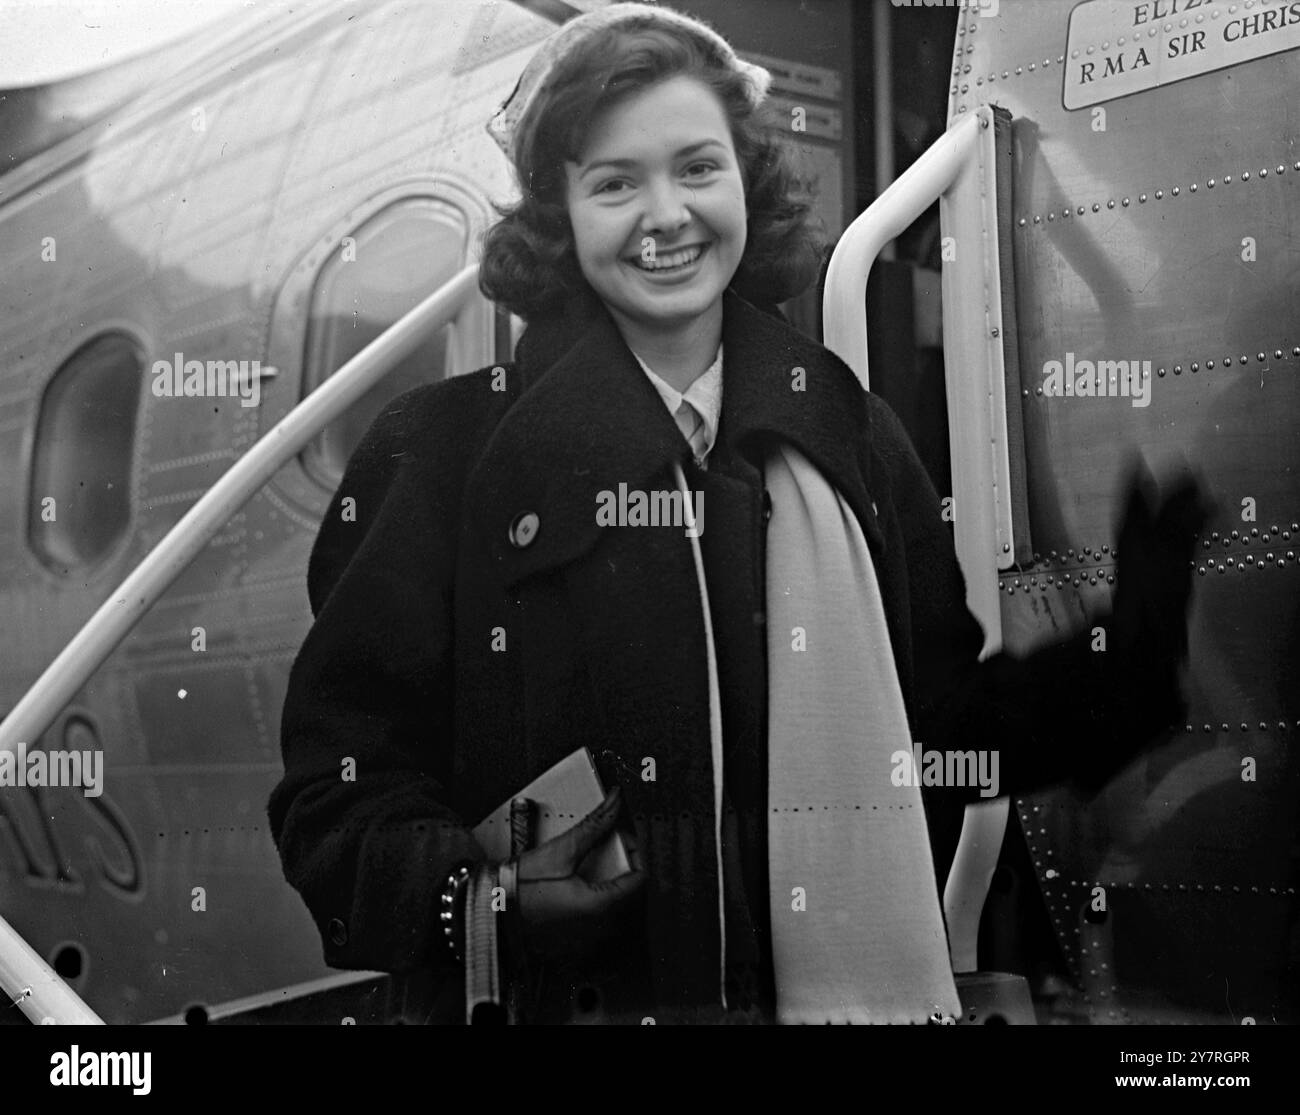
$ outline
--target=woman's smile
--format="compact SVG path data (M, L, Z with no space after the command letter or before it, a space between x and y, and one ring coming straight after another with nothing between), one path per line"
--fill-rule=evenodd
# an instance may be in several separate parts
M694 265L701 261L711 245L698 243L669 251L651 254L648 259L639 254L630 258L628 262L649 279L657 282L669 280L682 281L698 274L700 269Z

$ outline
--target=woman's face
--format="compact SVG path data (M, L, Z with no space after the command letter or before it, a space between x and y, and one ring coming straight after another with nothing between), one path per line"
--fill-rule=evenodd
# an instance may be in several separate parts
M566 162L568 206L581 273L622 325L635 331L670 332L686 328L717 307L740 262L746 243L746 212L743 183L725 111L715 94L700 81L679 75L646 89L609 108L596 118L578 162Z

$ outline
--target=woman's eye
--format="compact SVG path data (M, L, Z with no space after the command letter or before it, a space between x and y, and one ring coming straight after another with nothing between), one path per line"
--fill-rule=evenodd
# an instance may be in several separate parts
M596 187L596 194L606 194L615 193L621 191L627 184L625 180L617 179L605 181Z
M698 177L705 174L710 173L717 169L716 165L711 162L704 161L690 164L685 171L688 176Z

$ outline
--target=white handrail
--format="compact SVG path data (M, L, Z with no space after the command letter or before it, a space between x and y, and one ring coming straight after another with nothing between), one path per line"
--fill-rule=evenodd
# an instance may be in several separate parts
M227 521L254 494L318 432L344 412L393 367L460 310L477 281L477 265L470 266L436 291L342 366L244 454L179 521L83 627L0 724L0 749L13 750L19 742L38 737L144 614Z
M863 385L869 389L865 297L870 268L884 246L899 235L951 186L974 152L981 127L980 117L974 114L950 128L897 179L870 207L857 217L839 239L828 266L823 299L824 343L855 371Z
M71 989L4 919L0 916L0 988L8 994L10 1004L19 1007L33 1023L84 1024L102 1024L103 1020Z
M855 371L865 390L870 388L865 305L869 271L880 252L939 198L946 232L952 226L955 257L944 256L944 335L957 552L966 580L968 606L986 632L982 657L998 651L1002 643L998 570L1012 555L996 202L996 151L992 110L984 106L954 124L852 223L837 244L828 269L823 300L825 343ZM1007 824L1009 800L1003 796L968 807L943 898L953 971L973 971L977 966L978 925Z
M0 750L15 751L20 743L37 739L158 598L166 591L230 517L323 428L341 415L392 368L418 348L421 343L459 313L477 287L478 265L474 264L461 271L343 365L246 452L180 520L110 596L42 674L0 724ZM28 988L25 1010L37 1010L30 1002L39 994L51 1004L37 1012L58 1022L97 1020L89 1009L11 929L0 934L0 988L15 1000ZM63 991L50 993L52 979Z

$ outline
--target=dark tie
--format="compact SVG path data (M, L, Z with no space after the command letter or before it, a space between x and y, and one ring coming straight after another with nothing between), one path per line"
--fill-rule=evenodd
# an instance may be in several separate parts
M705 457L707 450L707 431L703 417L689 401L684 398L674 417L679 427L689 443L697 464L700 468L706 468Z

